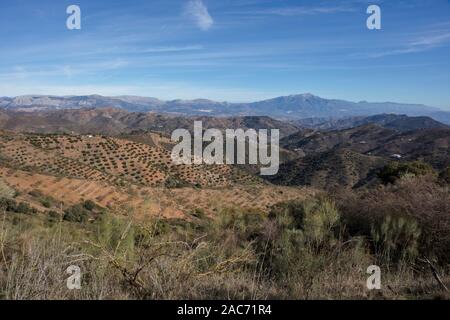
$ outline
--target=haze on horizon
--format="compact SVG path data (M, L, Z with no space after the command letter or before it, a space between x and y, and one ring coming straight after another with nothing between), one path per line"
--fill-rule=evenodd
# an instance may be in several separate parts
M0 36L3 40L0 52L0 96L14 96L30 94L57 95L79 95L98 94L107 96L134 95L159 98L164 100L205 98L218 101L241 102L257 101L278 96L309 92L322 97L358 101L389 101L407 103L420 103L450 110L450 2L445 0L420 1L350 0L304 0L229 0L225 1L203 0L158 0L150 1L138 0L126 4L120 0L61 1L3 0L0 4ZM369 4L378 4L382 10L382 31L371 31L366 28L366 9ZM66 29L66 8L72 4L80 5L82 12L82 29L70 31Z

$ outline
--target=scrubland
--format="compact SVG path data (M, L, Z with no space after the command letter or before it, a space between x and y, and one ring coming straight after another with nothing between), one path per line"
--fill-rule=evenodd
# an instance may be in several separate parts
M407 175L390 183L368 189L310 193L307 197L282 201L274 205L266 212L257 208L244 208L234 203L226 203L212 214L199 207L182 219L154 216L143 219L135 219L131 211L126 215L116 213L113 209L100 207L89 201L81 202L60 212L50 210L41 214L25 205L3 197L0 204L0 298L5 299L445 299L449 298L450 220L450 194L448 184L432 175L414 176ZM367 290L367 267L377 264L381 269L382 290ZM68 276L66 269L73 264L81 268L81 290L69 290L66 284Z

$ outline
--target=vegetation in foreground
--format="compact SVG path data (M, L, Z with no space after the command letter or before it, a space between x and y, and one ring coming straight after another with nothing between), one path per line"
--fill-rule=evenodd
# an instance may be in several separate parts
M0 297L4 299L368 299L415 299L448 298L450 245L450 194L448 186L439 182L435 176L407 177L397 179L394 184L382 185L374 189L329 196L323 194L303 200L284 202L274 206L268 216L256 211L231 207L210 218L200 209L193 211L189 221L157 219L139 224L131 217L119 217L115 213L101 210L89 202L72 207L62 215L52 212L42 215L10 201L1 200L0 249ZM367 267L374 264L380 266L382 271L382 290L369 291L366 287ZM72 265L80 266L82 274L82 290L68 290L66 269Z

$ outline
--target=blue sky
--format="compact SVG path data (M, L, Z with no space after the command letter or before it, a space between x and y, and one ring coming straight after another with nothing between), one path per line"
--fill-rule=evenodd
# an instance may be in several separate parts
M165 99L178 99L207 98L224 101L254 101L277 96L309 92L324 97L352 100L385 101L420 103L450 109L450 0L313 0L307 1L267 0L45 0L0 0L0 96L31 94L77 95L86 94L120 95L124 94L150 96ZM367 7L371 4L380 5L382 12L382 30L376 31L366 29ZM66 8L73 4L80 5L82 13L82 30L68 30L66 26Z

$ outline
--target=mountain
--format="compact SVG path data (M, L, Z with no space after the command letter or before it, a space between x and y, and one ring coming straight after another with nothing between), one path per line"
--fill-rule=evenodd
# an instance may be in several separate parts
M295 151L304 156L314 155L315 154L343 148L368 156L375 156L390 159L395 155L400 157L404 160L414 160L421 159L431 164L436 168L441 170L450 165L450 128L441 128L421 129L403 132L389 128L385 128L374 124L370 124L354 128L339 131L321 132L310 132L303 130L293 135L283 138L280 142L281 147Z
M418 104L404 104L388 102L374 103L364 101L355 102L333 99L325 99L308 93L303 94L287 96L250 103L239 103L219 102L205 99L164 101L154 98L131 96L106 97L98 95L82 96L45 96L31 95L12 98L0 98L0 108L11 110L28 112L67 109L92 108L103 108L107 107L118 108L134 112L154 112L189 116L196 115L222 116L267 116L278 119L331 118L338 119L359 116L369 116L384 113L404 114L410 116L429 116L437 120L450 124L450 113L436 108Z
M130 112L121 109L109 108L86 108L84 109L56 110L55 111L13 112L9 110L0 110L0 129L18 132L53 133L68 133L116 135L141 130L146 130L159 132L169 135L176 129L193 129L194 121L202 121L204 129L215 128L222 130L241 128L245 130L250 129L279 129L282 137L290 135L298 131L299 127L287 122L277 120L264 116L232 117L220 117L198 116L187 117L179 116L172 116L154 113Z
M355 188L372 184L377 182L377 171L391 161L410 161L421 160L430 164L436 169L440 171L450 166L450 128L442 127L402 131L403 125L400 120L400 130L388 128L373 124L368 124L353 128L326 132L304 129L281 140L281 147L297 153L297 158L285 161L280 167L279 173L275 176L267 178L273 183L284 185L307 185L322 189L332 189L338 187Z
M370 124L376 124L383 127L401 131L407 131L419 129L444 128L448 128L450 127L429 117L424 116L410 117L406 115L388 114L382 114L366 117L353 117L341 119L310 118L293 121L293 124L306 128L329 131L334 130L341 130L360 126Z

